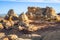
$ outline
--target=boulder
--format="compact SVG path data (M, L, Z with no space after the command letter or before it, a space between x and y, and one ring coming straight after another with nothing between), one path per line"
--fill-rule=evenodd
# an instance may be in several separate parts
M19 26L18 29L20 31L24 29L24 27Z
M0 24L0 29L3 29L4 27L1 22Z
M4 32L0 32L0 39L6 36Z
M11 28L13 24L9 21L8 20L4 20L3 22L3 26L7 29Z
M10 38L7 37L3 38L3 40L10 40L8 39Z
M10 34L9 36L8 34L8 38L12 40L16 40L18 37L18 36L14 34Z
M39 27L32 25L31 24L28 28L28 32L29 31L33 32L38 30L39 28Z

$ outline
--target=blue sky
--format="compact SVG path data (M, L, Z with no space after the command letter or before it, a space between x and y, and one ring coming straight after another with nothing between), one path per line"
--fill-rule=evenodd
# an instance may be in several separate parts
M0 0L1 1L10 1L21 2L46 2L44 3L48 2L46 3L52 3L50 2L55 3L60 3L60 0Z
M15 13L19 14L23 12L26 12L27 10L28 5L29 6L42 7L42 8L47 6L52 7L56 10L56 13L59 13L60 11L60 3L55 2L57 3L53 2L55 3L51 2L53 3L50 2L50 3L45 2L47 3L43 2L39 1L41 2L36 1L38 2L35 1L37 0L33 1L29 2L31 1L28 2L27 0L26 2L22 1L8 0L10 1L6 0L0 0L0 14L8 14L6 13L10 10L8 9L14 9Z

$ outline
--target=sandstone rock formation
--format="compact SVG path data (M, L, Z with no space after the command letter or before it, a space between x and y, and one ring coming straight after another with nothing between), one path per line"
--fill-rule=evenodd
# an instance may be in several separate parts
M40 22L41 24L43 20L43 22L50 20L54 20L52 21L57 20L59 20L60 18L55 12L55 10L51 7L42 8L36 7L28 7L28 12L27 10L26 15L25 13L21 13L19 16L19 17L15 14L13 9L10 9L7 14L4 18L4 19L0 21L1 23L2 21L1 25L2 24L1 28L7 28L5 29L12 28L14 26L19 26L17 27L19 30L22 29L20 30L25 29L30 30L35 30L37 28L38 31L38 27L31 26L34 25L34 22L36 26L37 22L39 24ZM5 27L2 27L3 26ZM31 28L32 28L33 29L31 29Z
M26 14L27 15L29 19L40 20L50 19L54 20L57 19L58 20L59 19L58 16L55 11L52 7L41 8L37 7L28 7L28 10Z
M8 38L11 40L15 40L19 37L17 35L13 34L9 35L8 34Z
M31 24L30 23L32 22L32 24L41 22L44 21L42 22L48 21L49 21L49 20L53 22L54 21L55 23L55 21L60 19L53 8L51 7L42 8L36 7L28 7L28 10L25 15L23 12L19 17L20 17L20 22L21 20L20 24L22 24L26 25L27 26L28 24L28 30L30 31L34 31L40 29L37 27L31 26ZM21 23L21 22L22 22L23 23ZM25 26L25 28L26 28L26 27ZM30 20L31 20L31 21L30 21Z
M14 12L14 10L13 9L10 9L7 14L4 18L0 18L0 29L2 29L2 30L0 30L0 32L4 32L5 34L3 34L0 36L1 37L1 36L4 36L4 35L7 36L2 38L3 40L16 40L18 38L18 35L20 37L20 34L22 36L22 34L29 34L34 32L34 33L38 31L38 35L42 28L43 32L45 31L44 29L46 28L47 29L50 28L50 31L53 28L54 29L54 27L56 27L56 26L60 26L60 22L59 22L60 21L60 16L56 14L55 10L52 8L51 7L41 8L40 7L28 7L28 9L26 13L21 13L18 17ZM47 40L46 38L50 37L48 36L49 37L43 38ZM59 29L60 27L56 28ZM58 24L57 22L59 22ZM48 30L45 30L48 31ZM51 28L50 28L51 27ZM1 38L0 39L1 39Z

